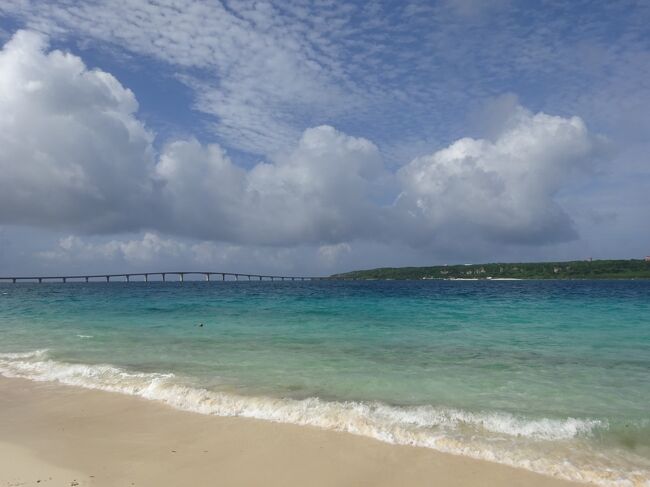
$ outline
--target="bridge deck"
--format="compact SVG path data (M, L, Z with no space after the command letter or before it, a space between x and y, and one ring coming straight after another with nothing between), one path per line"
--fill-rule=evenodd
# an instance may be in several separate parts
M286 281L326 280L331 278L327 277L266 275L242 273L207 271L167 271L163 272L118 273L100 274L78 275L62 275L54 276L50 275L40 276L0 276L0 281L7 281L15 283L19 281L34 281L38 282L49 281L54 281L67 282L68 280L89 282L99 279L109 282L113 279L121 278L128 282L133 278L141 277L147 283L151 276L160 277L161 281L166 281L168 276L176 276L180 282L184 281L185 276L194 276L199 275L204 276L204 281L210 281L213 276L224 281L228 278L238 280L241 278L251 280L257 280L261 281L268 280L273 281L277 280Z

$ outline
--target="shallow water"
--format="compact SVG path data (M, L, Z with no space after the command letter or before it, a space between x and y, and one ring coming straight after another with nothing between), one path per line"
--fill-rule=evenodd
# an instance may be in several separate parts
M348 431L395 443L414 444L514 465L565 478L593 481L605 485L650 485L650 281L329 281L321 282L247 282L0 284L0 373L130 393L167 402L176 407L211 414L248 416Z

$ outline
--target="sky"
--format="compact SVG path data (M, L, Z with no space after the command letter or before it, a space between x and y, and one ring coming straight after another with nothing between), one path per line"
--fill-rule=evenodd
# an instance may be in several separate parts
M332 0L235 1L149 0L4 0L0 7L0 275L188 270L317 275L370 267L611 258L643 258L650 249L650 1L561 1L473 0L340 2Z

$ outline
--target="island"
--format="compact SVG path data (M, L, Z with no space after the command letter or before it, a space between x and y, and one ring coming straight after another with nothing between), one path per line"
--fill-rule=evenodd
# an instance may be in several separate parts
M644 259L614 260L589 260L558 262L506 263L466 264L443 265L420 267L388 267L354 271L331 275L332 279L358 279L362 280L383 279L403 280L442 279L465 279L470 280L483 279L487 280L512 279L650 279L650 258Z

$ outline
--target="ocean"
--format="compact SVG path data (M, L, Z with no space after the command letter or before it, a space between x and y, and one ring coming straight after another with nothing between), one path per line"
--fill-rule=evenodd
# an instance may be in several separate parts
M520 467L566 479L587 481L602 485L650 485L650 281L424 281L173 282L0 284L0 374L136 395L181 409L222 416L243 416L350 432L391 443L420 446Z

